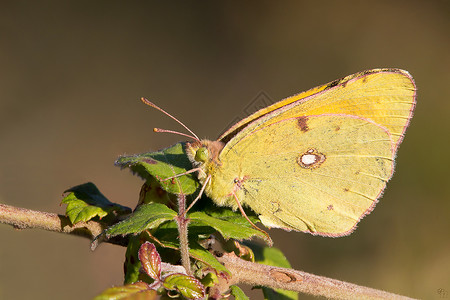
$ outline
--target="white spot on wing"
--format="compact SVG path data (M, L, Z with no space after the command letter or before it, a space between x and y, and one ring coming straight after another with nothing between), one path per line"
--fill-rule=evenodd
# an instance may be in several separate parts
M297 162L302 168L313 169L317 168L326 160L326 156L322 153L318 152L316 149L309 149L305 153L299 154L301 155L297 158Z
M317 159L316 155L312 154L306 154L301 156L301 160L304 165L310 165L315 163Z

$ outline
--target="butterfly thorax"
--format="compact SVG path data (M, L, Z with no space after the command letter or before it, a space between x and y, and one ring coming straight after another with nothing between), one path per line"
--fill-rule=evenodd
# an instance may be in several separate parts
M220 161L220 154L225 145L223 142L219 141L202 140L186 144L186 152L194 168L199 168L198 175L198 179L203 186L208 177L211 179L206 183L205 192L207 196L211 198L214 202L220 206L230 206L235 208L236 204L232 198L230 198L230 194L235 184L233 181L234 176L234 172L223 172L224 163Z

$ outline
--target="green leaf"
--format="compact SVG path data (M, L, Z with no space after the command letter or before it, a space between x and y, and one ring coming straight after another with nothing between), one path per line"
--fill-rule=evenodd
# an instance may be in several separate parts
M215 257L214 255L197 243L190 241L190 247L189 252L191 257L195 258L197 260L202 262L212 268L219 274L222 276L231 276L231 274L225 266L220 263Z
M133 214L126 219L108 228L105 232L108 237L119 235L123 235L139 233L145 230L155 228L161 224L168 221L172 221L177 214L176 212L166 207L165 205L157 203L150 203L148 204L143 204L138 207Z
M234 285L233 285L229 288L231 288L231 293L235 298L235 300L249 300L249 299L242 290L238 286Z
M89 182L84 184L73 187L65 191L65 193L69 193L62 199L62 203L67 204L66 213L73 225L79 222L86 222L97 216L102 218L113 212L120 214L131 213L131 209L127 207L111 202L103 195L93 183Z
M194 207L196 211L200 211L204 212L213 217L220 218L234 223L243 224L251 226L247 220L245 219L240 211L234 211L228 207L220 207L214 204L212 200L206 196L199 201L199 206L197 203ZM257 223L260 221L259 218L252 210L244 208L244 210L247 216L253 223Z
M188 214L188 218L193 219L190 225L190 229L194 224L210 226L221 233L225 239L233 238L239 240L249 239L253 237L258 237L263 239L267 244L271 245L272 241L266 232L255 229L241 213L240 211L234 211L230 208L224 207L219 207L213 203L211 199L204 197L194 207ZM256 214L252 211L248 209L244 209L247 216L250 221L255 224L260 221ZM203 218L204 214L208 215L208 217Z
M156 291L148 289L148 284L142 282L138 282L122 286L110 288L104 291L99 295L94 298L94 300L134 300L143 299L150 300L157 299L157 295Z
M297 300L298 298L298 294L297 292L279 289L271 289L266 287L262 287L263 294L265 300Z
M168 192L162 189L159 183L155 178L152 177L146 181L141 188L139 195L139 200L138 205L152 203L151 202L164 204L170 208L177 208L177 195L168 193Z
M209 267L215 269L217 273L223 276L229 276L230 272L207 250L200 245L198 241L199 237L198 232L205 233L210 227L198 226L189 226L189 253L191 257L203 263ZM162 247L173 249L179 249L178 233L175 222L171 222L160 225L154 233L154 237L157 238Z
M248 239L256 236L265 239L266 237L262 232L253 228L250 223L241 216L245 221L239 220L242 222L236 222L238 218L234 218L234 220L230 221L219 218L213 217L203 212L198 211L188 214L188 217L191 221L190 227L196 223L205 225L210 226L219 232L226 240L231 238L239 240Z
M191 276L179 273L168 275L168 276L164 278L163 285L166 289L173 290L177 290L185 297L189 299L199 299L205 297L205 290L203 286L199 280Z
M155 280L160 280L161 272L161 258L154 245L150 242L146 242L139 248L139 259L145 272L152 278Z
M249 243L249 247L254 251L255 259L256 262L267 265L286 268L292 268L289 262L286 258L282 251L277 248L273 247L264 247L260 245L253 243Z
M208 273L200 280L203 285L203 286L207 287L211 287L217 285L219 282L219 280L216 274L212 272Z
M286 268L290 268L291 266L289 262L284 255L280 250L274 247L263 247L259 245L252 243L246 243L253 251L255 255L255 261L262 264L273 266ZM272 300L278 299L287 300L298 300L298 292L290 291L279 289L274 290L266 287L262 287L263 292L265 299Z
M191 163L189 160L185 151L185 143L179 143L157 152L151 152L130 156L121 156L116 160L115 165L124 168L126 167L130 169L141 177L147 180L153 177L157 179L163 189L170 193L175 194L183 193L187 195L194 193L197 189L199 184L194 174L188 174L174 178L171 180L163 180L166 178L172 177L184 173L193 168Z
M139 280L140 270L141 264L138 257L138 252L141 245L141 237L138 235L134 236L131 236L128 243L126 252L125 256L126 258L124 264L124 284L128 284L136 282Z

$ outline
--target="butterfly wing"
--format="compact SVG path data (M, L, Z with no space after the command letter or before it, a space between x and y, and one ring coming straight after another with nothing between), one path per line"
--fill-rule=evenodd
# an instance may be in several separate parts
M229 142L244 129L248 133L261 126L266 126L288 118L303 116L325 114L344 114L362 117L371 120L384 127L391 133L396 149L401 142L412 115L415 106L416 88L412 78L408 72L397 69L374 69L354 74L282 100L255 113L237 123L223 134L219 139L224 142Z
M363 216L371 211L393 173L393 151L395 145L389 132L384 128L367 119L345 115L319 115L286 119L260 128L245 136L231 146L227 144L220 155L221 166L214 172L212 181L219 186L221 182L234 182L234 192L241 203L250 207L255 211L266 226L309 232L320 235L337 236L349 234ZM227 172L221 172L227 168Z

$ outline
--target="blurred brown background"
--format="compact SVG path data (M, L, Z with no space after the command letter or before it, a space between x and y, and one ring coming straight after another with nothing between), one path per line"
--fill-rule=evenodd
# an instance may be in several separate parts
M134 207L142 180L112 165L117 156L161 149L179 141L178 136L152 133L152 127L182 130L174 121L142 104L138 98L145 95L179 118L201 137L216 138L263 89L274 101L358 71L378 67L399 67L412 72L418 87L418 103L414 118L399 152L396 173L375 211L361 222L358 229L348 237L335 239L272 230L276 245L283 250L296 269L419 298L436 299L450 295L450 186L449 182L450 124L450 1L336 1L332 2L300 1L205 2L100 1L2 1L0 7L0 203L63 214L65 208L59 206L62 192L72 186L92 180L113 201ZM18 231L0 224L0 299L89 299L109 286L121 284L124 248L104 244L94 252L89 251L89 242L84 239L36 230Z

